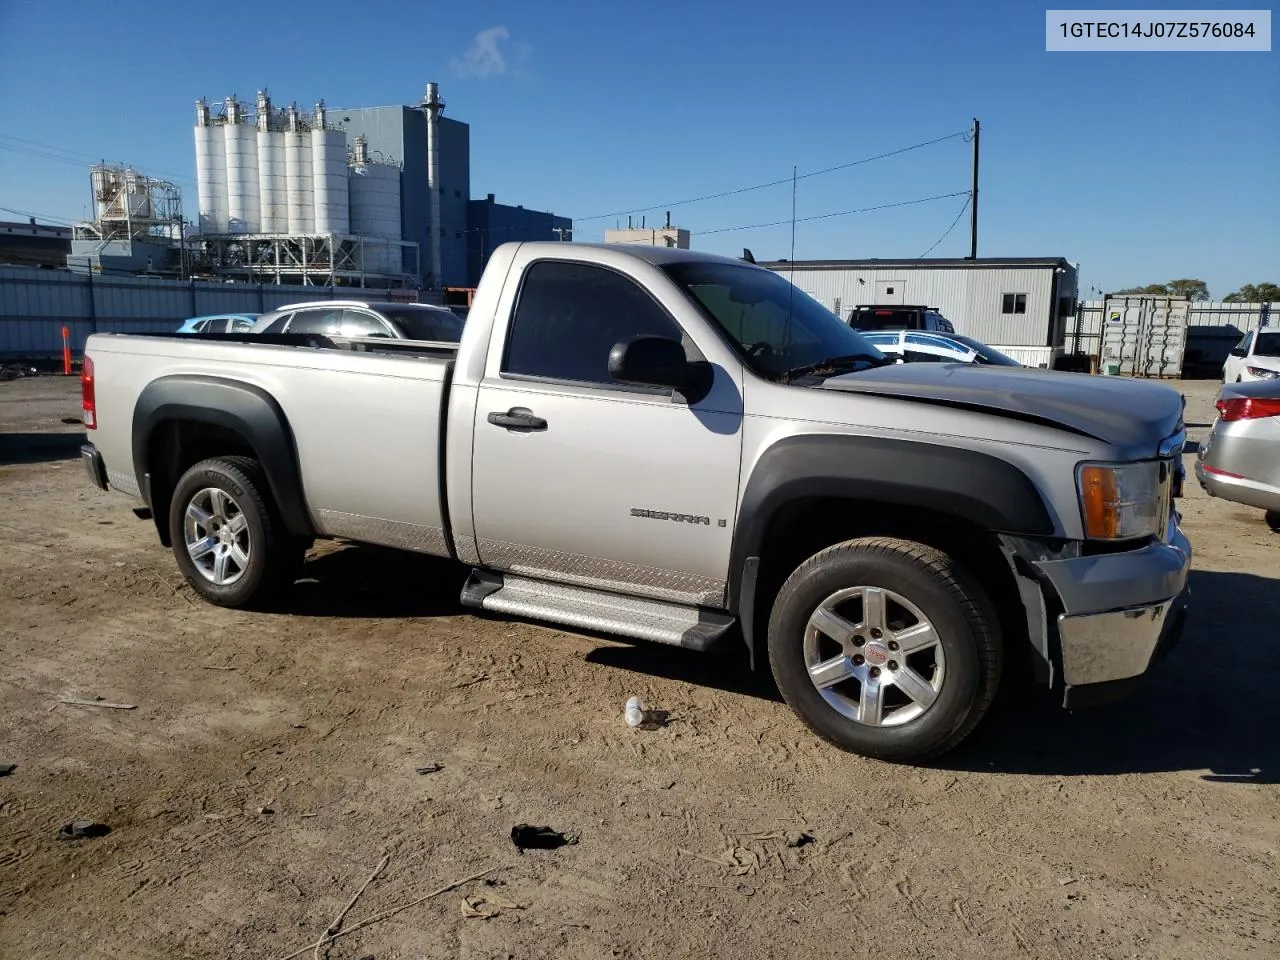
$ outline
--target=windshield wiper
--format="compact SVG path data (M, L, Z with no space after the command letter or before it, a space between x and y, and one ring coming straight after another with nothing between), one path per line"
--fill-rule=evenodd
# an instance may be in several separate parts
M831 357L809 364L788 369L779 376L779 382L786 383L804 376L815 374L823 374L828 375L836 373L838 368L847 367L859 362L866 362L874 366L879 366L893 362L887 358L875 356L863 353Z

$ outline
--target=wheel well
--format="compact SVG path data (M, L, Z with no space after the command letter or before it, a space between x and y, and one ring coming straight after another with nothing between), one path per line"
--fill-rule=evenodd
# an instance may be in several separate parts
M872 536L889 536L918 542L940 550L957 560L984 590L996 610L1007 654L1020 659L1027 651L1027 625L1017 585L995 535L981 526L944 512L920 507L905 507L874 500L818 497L798 500L784 506L770 520L761 544L753 616L753 663L767 663L768 624L777 593L790 574L807 559L825 548L851 539Z
M172 545L169 530L169 509L174 490L178 481L191 466L210 457L242 455L257 458L256 452L248 440L236 431L220 425L188 420L165 420L156 425L148 439L146 464L151 512L161 541L166 547Z

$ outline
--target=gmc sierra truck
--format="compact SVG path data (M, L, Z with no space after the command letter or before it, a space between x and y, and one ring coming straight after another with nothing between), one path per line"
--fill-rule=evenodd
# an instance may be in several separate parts
M1174 505L1182 484L1182 397L1165 386L1116 378L952 364L891 364L864 338L781 276L748 263L681 250L525 242L498 247L486 268L459 343L342 339L313 335L93 335L87 345L83 381L86 467L95 484L139 500L191 586L214 605L255 608L292 583L314 538L340 538L454 559L473 568L460 602L482 610L702 650L740 637L756 667L768 664L786 701L813 731L845 750L890 761L920 762L954 747L978 725L1001 680L1038 680L1058 691L1068 709L1114 694L1139 677L1182 630L1190 552Z

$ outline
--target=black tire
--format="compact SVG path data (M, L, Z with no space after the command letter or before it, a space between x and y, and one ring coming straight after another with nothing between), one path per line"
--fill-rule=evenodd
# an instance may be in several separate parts
M201 461L190 468L177 483L170 507L169 524L174 555L185 578L196 592L213 604L239 609L262 607L297 578L308 540L288 534L271 497L259 463L249 457L229 456ZM244 518L248 537L247 563L233 582L219 584L201 571L187 546L185 525L188 507L194 497L207 488L219 490L229 496Z
M771 669L784 699L815 733L838 747L857 754L891 762L918 763L946 753L969 735L990 707L998 686L1002 667L1002 645L997 616L981 588L947 554L914 542L890 538L855 539L823 550L802 564L786 581L776 599L769 625L768 646ZM871 726L845 716L826 700L810 678L805 659L805 636L810 616L829 596L851 587L877 587L894 592L917 607L933 626L946 664L935 700L918 716L899 725Z
M1280 511L1272 510L1265 513L1264 518L1270 529L1274 532L1280 533Z

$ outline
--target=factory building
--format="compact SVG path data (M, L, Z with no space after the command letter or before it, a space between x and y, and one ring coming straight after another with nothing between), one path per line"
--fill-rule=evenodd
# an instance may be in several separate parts
M399 165L401 172L401 238L417 244L422 258L423 286L462 286L468 279L467 249L468 205L470 194L470 125L442 115L444 104L432 83L422 104L417 105L334 109L329 112L330 121L350 138L363 135L374 158L382 157ZM433 106L429 101L435 97L436 169L432 178L429 127ZM431 180L436 179L435 201L438 206L438 227L433 237ZM439 255L438 283L432 283L436 251Z
M27 222L0 221L0 263L40 267L64 267L70 250L72 231L70 227L38 223L32 216Z
M552 239L555 226L567 233L571 222L546 214L470 199L470 125L443 115L445 105L436 83L428 83L421 103L409 106L327 108L321 100L310 114L296 108L274 109L266 91L259 91L254 116L232 96L214 110L203 100L197 101L195 134L199 201L199 253L192 259L197 270L262 282L409 286L435 290L473 285L494 246L507 240Z
M975 338L1011 354L1023 362L1043 363L1063 347L1065 332L1076 308L1078 267L1060 257L1039 258L988 258L964 259L779 261L761 264L783 275L846 321L855 306L905 304L935 307L954 324L957 332Z
M666 226L658 228L636 227L609 229L605 231L604 242L609 243L651 246L684 249L690 249L690 234L688 230L670 226L669 216Z
M495 247L509 241L568 241L572 239L572 220L550 213L497 203L494 194L490 193L483 200L473 200L469 202L467 240L468 286L474 287L478 285L485 263Z

